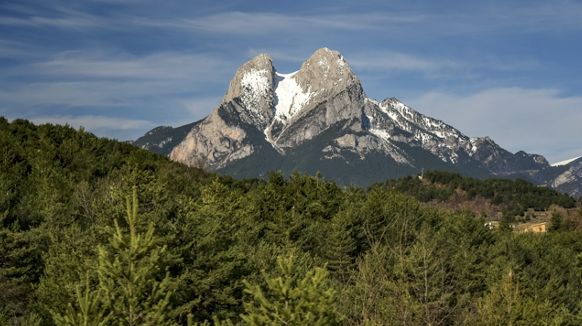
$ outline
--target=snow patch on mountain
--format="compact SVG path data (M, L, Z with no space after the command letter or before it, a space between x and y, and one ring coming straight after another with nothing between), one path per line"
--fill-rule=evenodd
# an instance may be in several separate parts
M470 147L468 153L469 151L470 156L472 156L476 153L479 148L478 145L479 139L475 137L471 137L470 140Z
M267 70L262 69L260 70L250 70L243 75L241 81L241 85L245 91L242 93L242 101L247 108L251 110L256 109L261 100L269 96L270 94L272 82L270 72Z
M286 121L300 111L309 100L313 93L308 91L304 91L300 85L296 81L294 77L299 71L287 74L276 73L277 79L275 89L276 102L275 109L275 118L282 121Z
M287 124L287 122L304 108L315 93L306 90L296 82L295 76L300 71L296 71L292 73L286 74L275 72L275 78L274 93L275 99L274 116L272 120L264 130L265 138L277 151L282 152L280 148L276 144L276 139L273 139L271 132L274 125L278 123Z
M579 156L574 158L562 161L551 164L551 166L555 166L553 167L559 166L563 166L575 161L581 158L582 158L582 156Z
M387 141L392 136L385 130L372 128L372 129L369 130L370 132L379 138Z

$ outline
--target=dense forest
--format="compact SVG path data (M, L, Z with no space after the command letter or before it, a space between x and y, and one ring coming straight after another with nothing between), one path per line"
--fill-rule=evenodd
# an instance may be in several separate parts
M483 219L470 212L450 212L419 203L420 196L447 196L447 187L428 195L412 190L413 177L400 183L380 184L367 188L340 187L317 176L270 174L266 180L237 180L182 166L162 157L117 141L100 139L87 132L64 126L36 125L19 119L10 123L0 117L0 324L10 325L370 325L582 325L582 231L558 230L542 234L523 234L485 228ZM571 198L518 181L472 181L459 176L435 173L427 175L437 184L451 184L451 189L461 188L512 207L543 209L551 204L574 206Z
M412 176L386 181L384 185L390 189L412 196L422 202L445 202L457 194L462 193L465 200L472 200L478 197L484 198L492 204L500 207L505 221L510 223L529 209L540 211L549 209L553 204L566 208L576 208L576 202L572 197L545 187L537 186L523 180L497 179L493 178L482 180L464 176L457 173L438 171L427 171L420 177Z

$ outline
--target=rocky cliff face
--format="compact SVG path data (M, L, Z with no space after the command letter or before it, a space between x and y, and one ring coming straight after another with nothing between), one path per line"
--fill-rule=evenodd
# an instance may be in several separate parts
M421 114L395 98L388 98L380 102L367 97L360 82L342 55L335 51L325 48L316 51L303 63L298 71L286 74L277 71L268 55L262 54L243 64L236 72L222 101L207 118L193 125L178 143L172 143L170 158L188 165L197 166L238 176L253 177L264 175L268 170L319 172L342 183L367 184L384 179L418 172L422 169L440 169L458 171L477 177L524 175L530 179L541 178L537 171L552 169L543 156L521 152L513 154L502 148L489 138L471 138L444 122ZM537 183L550 183L547 179Z
M553 175L545 180L545 185L558 190L569 194L580 199L582 196L582 158L578 158L564 165L554 166L550 169Z
M230 162L250 155L256 152L257 141L248 136L256 131L264 135L263 140L270 144L276 151L282 154L317 136L334 124L345 120L360 119L365 97L360 83L343 57L337 52L325 48L316 51L302 66L299 71L289 74L281 74L274 69L271 58L267 54L262 54L245 63L238 69L220 106L211 113L209 117L193 128L179 145L172 150L169 158L191 165L202 165L211 169L220 169Z

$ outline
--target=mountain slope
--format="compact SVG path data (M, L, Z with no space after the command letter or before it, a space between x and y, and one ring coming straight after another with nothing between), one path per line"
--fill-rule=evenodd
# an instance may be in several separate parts
M173 148L180 143L193 127L201 121L198 121L175 128L168 126L159 126L149 131L143 136L132 142L133 145L153 152L161 155L168 156Z
M563 165L552 167L552 170L556 171L554 176L550 179L546 181L546 185L550 187L569 194L575 197L582 197L582 156Z
M472 138L442 121L423 115L395 98L378 101L367 97L359 80L341 53L325 48L316 51L303 63L298 71L287 74L277 71L268 55L262 54L243 64L236 72L222 101L206 119L192 125L179 143L173 136L172 141L149 146L157 150L156 145L173 160L192 166L196 166L237 176L254 177L263 175L270 170L318 172L341 183L366 185L376 181L419 172L424 169L458 171L475 177L528 175L530 180L534 180L533 172L551 168L543 156L520 151L514 154L502 148L489 138ZM169 133L169 128L149 133L163 135Z

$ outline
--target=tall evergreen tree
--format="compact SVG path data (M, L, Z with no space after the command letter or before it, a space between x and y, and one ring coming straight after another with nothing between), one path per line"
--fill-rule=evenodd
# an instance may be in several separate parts
M132 196L127 198L127 209L125 220L129 233L115 220L109 247L99 246L98 251L98 263L95 271L89 271L97 274L96 286L91 285L88 273L76 288L76 303L70 305L66 312L53 312L53 320L58 325L125 325L129 326L140 325L174 325L169 317L170 305L170 299L173 293L173 280L169 276L162 265L162 260L167 253L165 246L160 246L154 232L153 222L148 223L145 232L138 216L138 206L137 191L134 187Z
M327 283L328 272L323 268L314 268L303 275L299 275L295 261L296 257L292 255L285 257L278 257L277 262L277 269L278 275L274 276L264 275L265 285L259 285L247 283L245 291L252 299L245 303L245 313L241 315L243 322L250 325L339 325L341 319L336 307L336 293Z
M560 325L564 324L568 317L567 312L562 308L551 304L550 302L537 300L523 295L520 284L517 280L512 269L509 269L500 282L491 289L492 290L477 302L477 311L471 323L475 325L506 325L510 326L519 325Z

